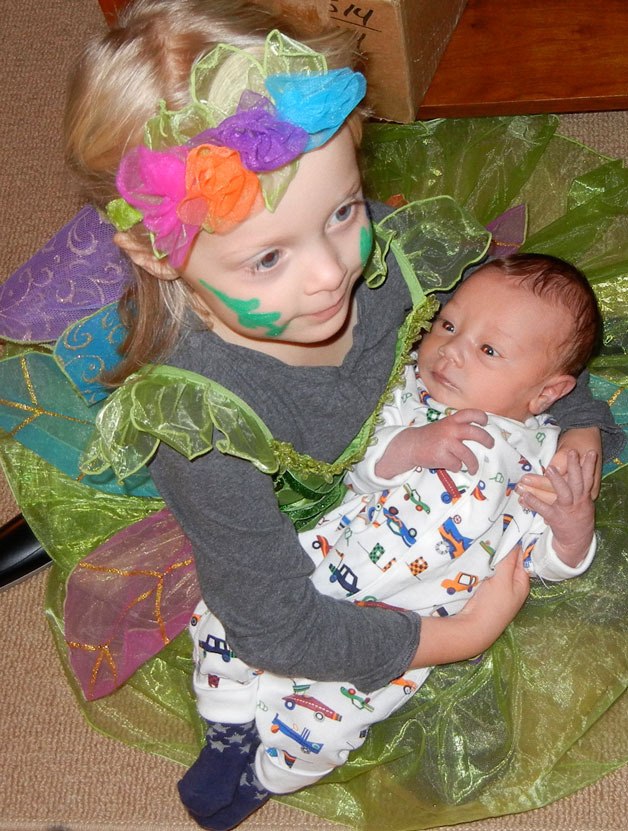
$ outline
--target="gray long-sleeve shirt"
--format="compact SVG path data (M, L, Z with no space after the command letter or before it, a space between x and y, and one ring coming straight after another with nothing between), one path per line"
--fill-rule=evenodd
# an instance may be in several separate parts
M305 677L321 680L350 680L366 692L379 688L406 670L418 646L421 619L414 613L359 606L320 595L309 580L313 563L302 549L291 521L278 510L271 478L243 460L214 451L191 462L162 445L150 469L160 493L192 541L201 590L206 603L224 625L231 647L246 662L288 677ZM244 399L264 421L276 439L292 443L297 450L324 461L334 461L345 448L374 409L392 369L397 331L411 306L408 290L394 262L389 264L389 276L381 288L370 290L363 282L357 286L358 322L354 329L354 344L340 367L294 367L256 351L226 343L209 331L186 330L168 363L210 377ZM600 402L593 403L582 386L570 405L563 404L568 417L561 420L561 426L611 423Z
M278 509L271 478L246 461L214 451L191 462L162 445L150 469L157 487L192 542L203 598L225 627L231 647L246 662L290 677L303 676L323 680L351 679L364 691L379 688L406 670L419 643L420 618L412 613L360 607L320 595L308 579L314 566L302 548L291 522ZM226 343L209 331L187 331L168 362L211 378L243 398L265 422L276 439L290 442L300 451L325 461L334 461L354 437L376 405L392 369L397 331L411 305L403 278L393 269L382 287L372 291L363 283L356 288L358 315L353 346L340 367L292 367L259 352Z

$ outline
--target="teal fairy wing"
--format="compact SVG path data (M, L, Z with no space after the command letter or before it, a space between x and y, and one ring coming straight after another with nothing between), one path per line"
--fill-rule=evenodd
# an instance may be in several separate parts
M94 313L76 322L64 331L54 345L53 354L55 361L70 381L73 387L89 406L102 401L110 395L112 388L106 385L100 380L103 374L112 371L120 361L119 349L128 333L119 317L117 303L105 306Z
M137 471L135 476L123 484L117 481L111 472L86 476L79 470L79 460L83 447L91 435L98 410L89 406L75 391L51 354L32 351L3 360L0 364L2 376L2 397L0 401L0 429L9 437L13 438L50 463L72 479L80 480L86 485L105 492L154 497L157 493L146 471Z
M591 374L590 379L591 390L596 398L607 401L617 424L623 428L624 432L628 435L628 388L625 374L622 383L618 383L603 377ZM617 457L611 459L603 465L603 477L610 475L628 463L628 442ZM628 362L622 356L620 361L606 360L593 364L602 370L605 363L608 370L614 365L614 369L619 369L619 363L622 362L624 373Z

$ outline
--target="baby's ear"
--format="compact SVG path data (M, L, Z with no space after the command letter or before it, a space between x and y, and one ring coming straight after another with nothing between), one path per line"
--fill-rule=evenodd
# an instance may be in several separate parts
M175 280L180 276L176 270L171 266L166 258L160 259L155 256L151 249L146 247L143 243L127 233L119 232L114 235L114 241L129 257L135 264L157 278L165 280Z
M529 406L530 413L536 415L547 411L555 401L566 396L576 385L576 378L570 375L556 375L546 380L538 394L530 401Z

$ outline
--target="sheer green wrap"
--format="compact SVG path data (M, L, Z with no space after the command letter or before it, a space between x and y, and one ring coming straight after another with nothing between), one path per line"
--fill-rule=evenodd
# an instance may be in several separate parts
M593 568L580 579L552 587L536 586L522 613L483 659L438 669L401 712L373 728L362 750L320 784L283 799L290 804L357 828L397 831L428 828L535 808L572 792L628 761L628 707L624 693L628 679L626 522L624 502L628 482L624 458L609 467L598 505L599 550ZM626 419L626 293L628 289L628 176L622 165L555 134L557 118L541 116L435 122L405 126L367 126L362 160L368 194L381 200L401 193L408 201L450 195L483 225L520 202L528 206L528 234L523 250L548 252L571 259L585 271L597 293L606 323L604 352L593 364L597 392L612 401L618 419ZM65 657L62 616L65 580L77 561L106 537L163 505L159 500L98 492L58 472L32 452L5 437L0 449L7 475L27 519L55 561L48 588L48 613L60 653ZM86 717L95 727L128 743L190 765L204 738L190 690L191 663L187 635L182 635L140 669L115 694L89 703L81 701ZM295 506L295 524L314 520L309 497L286 481L285 501ZM432 244L433 263L449 258L447 230ZM369 438L372 422L354 447L341 456L343 464ZM292 459L288 448L271 446L287 470ZM400 341L399 362L404 361L414 323ZM410 256L402 267L417 267ZM340 470L326 472L339 479ZM411 239L414 226L405 229Z

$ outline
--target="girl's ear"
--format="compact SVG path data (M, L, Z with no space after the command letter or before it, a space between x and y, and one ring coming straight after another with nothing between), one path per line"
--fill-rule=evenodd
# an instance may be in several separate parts
M158 259L152 251L128 233L119 232L114 235L114 241L129 257L135 264L157 278L165 280L174 280L180 278L178 272L171 266L166 258L162 259Z
M573 390L576 384L576 378L570 375L557 375L550 378L544 383L542 389L529 403L529 410L533 415L537 415L546 412L554 402L563 397Z

